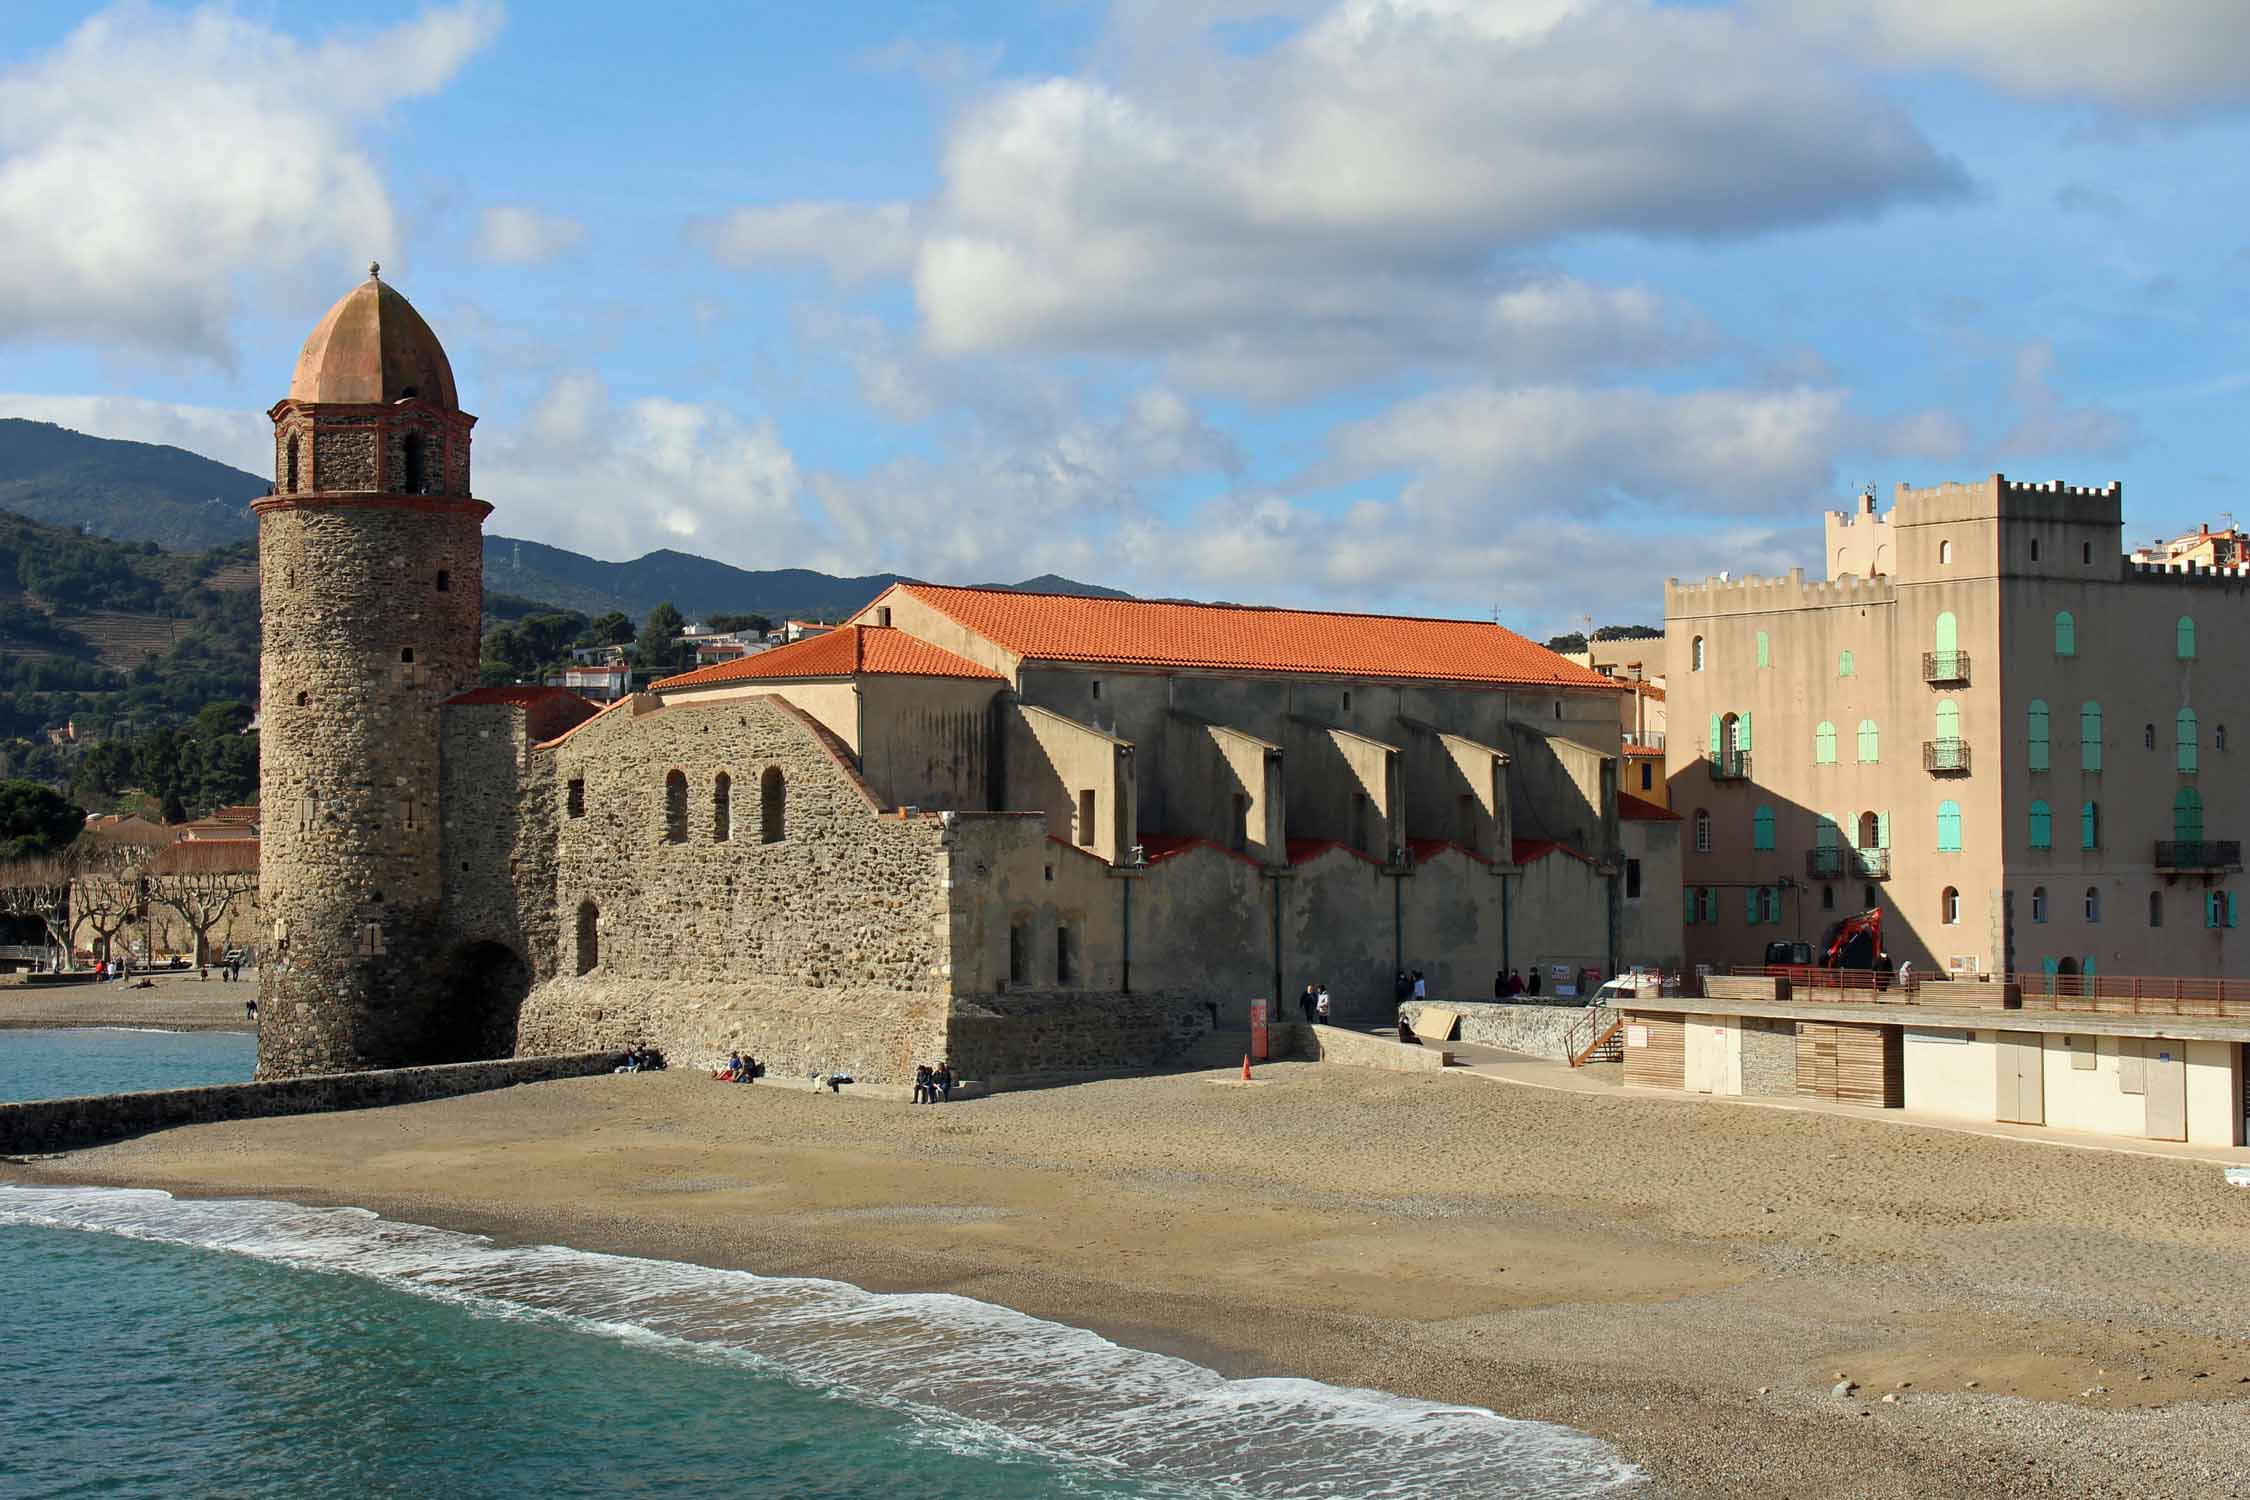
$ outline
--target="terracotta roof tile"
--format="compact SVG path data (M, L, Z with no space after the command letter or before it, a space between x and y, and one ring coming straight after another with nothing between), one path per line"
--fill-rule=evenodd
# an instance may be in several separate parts
M1258 607L1113 599L902 583L896 587L1019 656L1042 660L1227 670L1618 689L1620 685L1493 623Z
M1589 865L1597 864L1591 857L1572 847L1555 840L1518 838L1513 841L1512 851L1514 864L1527 865L1552 854L1561 853Z
M186 840L166 846L152 858L150 868L159 875L199 873L256 873L259 868L260 840L253 838Z
M1681 815L1660 805L1629 793L1620 792L1618 798L1620 820L1626 821L1682 821Z
M652 685L659 690L746 681L844 677L869 674L970 678L1003 681L996 672L893 627L852 625L770 650L666 678Z

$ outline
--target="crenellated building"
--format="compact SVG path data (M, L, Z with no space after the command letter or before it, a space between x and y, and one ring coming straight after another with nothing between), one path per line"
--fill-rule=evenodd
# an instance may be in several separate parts
M2241 972L2250 955L2235 934L2243 820L2250 798L2232 767L2229 730L2250 721L2250 694L2238 655L2250 633L2250 568L2139 563L2123 556L2120 487L2017 482L1996 474L1986 481L1899 489L1887 514L1870 494L1825 520L1827 576L1673 581L1666 588L1671 806L1687 819L1684 909L1689 960L1719 967L1760 962L1771 941L1818 942L1840 917L1879 906L1892 960L1961 971L2198 976Z

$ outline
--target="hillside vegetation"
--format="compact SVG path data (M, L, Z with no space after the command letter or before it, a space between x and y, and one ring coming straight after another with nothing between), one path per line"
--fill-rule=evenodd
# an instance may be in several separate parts
M153 542L169 549L199 551L253 538L256 526L246 506L268 489L269 481L175 447L91 437L49 423L0 418L0 509L113 540Z

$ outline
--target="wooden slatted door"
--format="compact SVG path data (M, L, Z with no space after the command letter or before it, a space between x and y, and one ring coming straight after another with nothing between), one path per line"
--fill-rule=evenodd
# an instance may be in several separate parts
M1840 1101L1882 1108L1903 1107L1903 1053L1900 1027L1881 1025L1839 1024L1836 1028L1836 1079L1834 1096Z
M1837 1098L1838 1077L1837 1026L1827 1023L1799 1022L1796 1046L1796 1081L1798 1095L1830 1099Z

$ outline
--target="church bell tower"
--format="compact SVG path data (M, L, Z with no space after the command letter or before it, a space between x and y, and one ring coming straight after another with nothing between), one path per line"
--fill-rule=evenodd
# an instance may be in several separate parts
M274 406L274 491L257 503L262 622L260 909L265 920L258 1077L445 1062L463 1055L443 988L448 952L440 914L443 856L439 810L441 701L477 681L480 640L482 521L491 508L470 495L470 432L476 418L460 410L447 354L417 311L370 266L368 278L331 307L302 347L287 397Z

